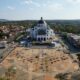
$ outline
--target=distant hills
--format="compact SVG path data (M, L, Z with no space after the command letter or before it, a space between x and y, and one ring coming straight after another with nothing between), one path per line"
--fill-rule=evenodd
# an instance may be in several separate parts
M46 19L47 23L51 24L55 24L68 25L76 25L80 26L80 19L76 19L72 20L47 20ZM6 25L6 23L13 24L17 24L26 25L28 23L29 24L33 24L39 20L10 20L4 19L0 19L0 23L3 23L4 25L4 21Z
M9 20L4 19L0 19L0 22L5 22Z

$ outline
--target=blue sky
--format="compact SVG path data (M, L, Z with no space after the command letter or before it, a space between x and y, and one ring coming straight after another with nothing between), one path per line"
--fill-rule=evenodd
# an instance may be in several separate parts
M15 20L19 20L34 19L40 19L40 17L43 17L45 19L54 19L52 20L57 19L80 19L80 0L0 0L0 19L4 19Z

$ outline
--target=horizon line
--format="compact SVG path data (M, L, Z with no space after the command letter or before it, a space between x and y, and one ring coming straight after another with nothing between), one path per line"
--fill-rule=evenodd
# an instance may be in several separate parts
M1 20L13 21L24 21L29 20L33 20L36 21L41 19L0 19ZM80 19L42 19L45 20L80 20Z

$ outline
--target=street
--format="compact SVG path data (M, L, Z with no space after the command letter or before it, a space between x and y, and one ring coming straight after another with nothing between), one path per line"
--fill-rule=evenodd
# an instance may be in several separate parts
M8 56L11 51L15 49L16 45L17 44L8 44L6 48L4 49L0 49L0 63Z

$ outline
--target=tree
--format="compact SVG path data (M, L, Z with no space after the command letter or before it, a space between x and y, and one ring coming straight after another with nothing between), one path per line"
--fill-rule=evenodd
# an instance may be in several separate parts
M16 68L12 66L9 68L8 68L7 72L5 74L7 78L7 79L14 80L14 79L16 75Z
M9 79L4 78L6 77L1 78L0 76L0 80L11 80Z

